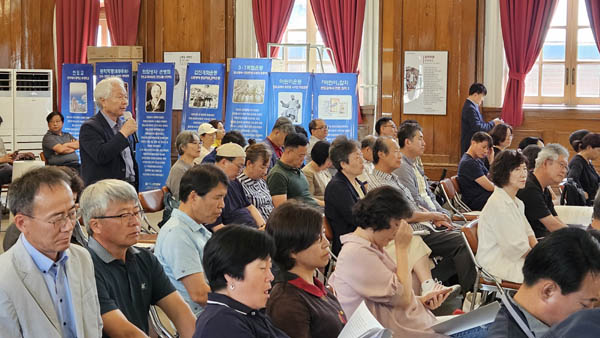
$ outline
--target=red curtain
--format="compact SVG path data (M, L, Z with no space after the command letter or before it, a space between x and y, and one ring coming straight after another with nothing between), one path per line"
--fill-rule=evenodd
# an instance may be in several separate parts
M521 126L523 119L523 113L522 109L525 87L525 78L533 66L541 50L558 0L500 0L500 10L502 31L506 56L509 69L509 77L502 109L502 119L507 123L514 126Z
M334 56L337 71L340 73L358 73L359 59L362 39L363 27L366 3L365 0L310 0L313 13L321 36L326 46L332 49ZM358 123L362 123L362 115L359 109L358 119Z
M252 8L253 14L253 18L259 53L262 58L267 57L267 43L281 43L282 39L291 15L294 3L294 0L253 0L253 4ZM279 48L273 48L269 56L274 57L277 55Z
M135 45L137 40L138 26L140 11L141 0L104 0L107 23L110 34L112 45Z
M597 46L600 50L600 2L596 0L586 0L586 6L589 20L590 24L594 37Z
M336 68L339 73L357 73L358 69L366 2L363 0L311 0L311 5L319 31L326 46L332 49L335 58Z
M97 34L99 22L99 18L100 4L98 0L56 0L56 56L58 88L58 107L61 106L62 63L83 64L87 63L87 47L96 45Z

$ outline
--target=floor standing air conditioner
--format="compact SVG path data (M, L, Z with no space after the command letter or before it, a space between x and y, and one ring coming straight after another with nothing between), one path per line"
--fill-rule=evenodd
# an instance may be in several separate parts
M52 74L51 70L14 70L14 81L16 85L14 92L14 139L15 149L24 152L33 152L37 157L42 149L42 139L48 129L46 120L46 116L52 111Z
M9 69L0 69L0 117L2 118L2 122L0 126L0 138L4 143L5 148L7 152L11 152L14 148L14 141L13 134L14 122L13 114L14 90L15 84L13 74L15 70Z

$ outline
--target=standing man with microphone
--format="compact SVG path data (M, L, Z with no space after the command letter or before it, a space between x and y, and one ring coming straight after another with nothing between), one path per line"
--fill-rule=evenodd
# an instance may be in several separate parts
M138 168L135 159L135 149L137 125L136 121L131 117L131 113L125 111L128 104L128 96L121 78L114 77L104 79L98 83L94 91L94 99L100 111L82 124L79 137L80 141L81 169L82 177L86 186L103 179L111 178L123 180L131 184L138 190Z

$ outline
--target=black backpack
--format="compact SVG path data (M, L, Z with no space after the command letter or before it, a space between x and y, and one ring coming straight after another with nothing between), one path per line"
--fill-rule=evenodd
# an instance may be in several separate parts
M560 203L561 205L584 206L586 205L586 202L584 190L580 187L578 183L571 178L568 178L563 184L563 188L561 194Z

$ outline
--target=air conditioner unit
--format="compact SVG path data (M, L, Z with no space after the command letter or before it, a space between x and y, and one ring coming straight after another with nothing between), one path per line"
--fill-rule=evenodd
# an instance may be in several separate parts
M3 122L0 126L0 137L3 142L7 152L11 152L14 148L13 127L14 129L13 106L14 86L13 69L0 69L0 116Z
M24 152L32 152L37 156L42 150L42 139L48 129L46 121L46 117L52 110L52 70L14 70L14 81L15 85L14 96L14 139L15 149Z

